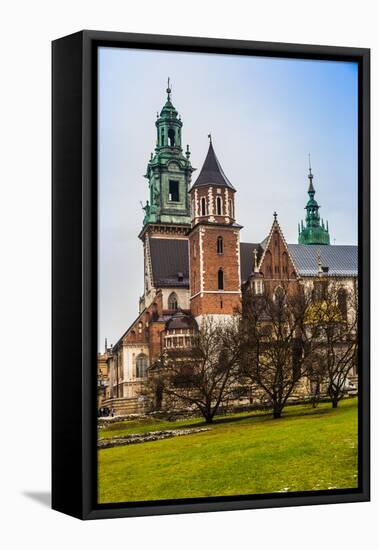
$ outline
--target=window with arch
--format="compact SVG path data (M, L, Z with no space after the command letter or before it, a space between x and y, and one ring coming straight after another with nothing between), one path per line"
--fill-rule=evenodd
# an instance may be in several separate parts
M274 299L276 304L279 306L283 304L285 299L285 294L284 290L281 286L277 286L274 293Z
M338 307L343 318L346 319L347 317L347 292L345 288L341 288L338 290L337 297Z
M224 288L224 274L222 269L221 267L218 271L218 290L223 290Z
M288 275L288 255L286 251L284 251L282 255L282 263L283 273L286 275Z
M168 133L169 145L172 146L170 147L175 146L175 130L172 128L171 127L168 131Z
M146 354L142 353L141 353L137 356L136 361L136 377L139 378L143 378L147 376L148 362L148 358Z
M233 203L232 199L229 199L229 216L232 218L234 218L234 210Z
M224 237L220 236L218 237L217 238L217 253L219 254L223 254L224 250L224 245L223 238Z
M169 295L168 300L168 309L172 311L177 310L178 308L178 300L177 296L175 292L173 292Z
M206 198L204 197L202 197L201 200L201 214L202 216L206 216L207 214L206 202Z
M220 196L217 196L216 199L216 215L221 216L222 214L222 200Z

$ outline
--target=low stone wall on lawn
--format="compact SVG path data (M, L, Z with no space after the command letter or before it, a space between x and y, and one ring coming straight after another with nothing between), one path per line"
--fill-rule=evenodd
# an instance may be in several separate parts
M98 449L142 443L180 436L208 431L211 428L207 428L202 428L179 429L175 430L152 431L143 433L129 434L122 436L119 435L107 438L98 438Z

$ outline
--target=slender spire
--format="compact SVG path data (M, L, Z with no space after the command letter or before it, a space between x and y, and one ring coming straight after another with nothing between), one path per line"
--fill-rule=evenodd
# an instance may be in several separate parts
M167 88L166 90L167 94L167 98L169 102L171 99L171 94L170 81L170 77L168 77L167 84Z
M314 197L315 191L313 184L313 175L311 165L311 157L310 153L308 153L309 163L309 176L308 174L309 182L308 193L312 199Z
M313 185L313 177L310 154L308 154L309 172L308 176L309 182L308 191L309 199L305 207L306 213L305 226L301 220L301 231L299 232L298 239L299 244L330 244L330 237L328 231L328 225L325 226L324 220L320 218L319 210L320 206L315 199L315 189Z

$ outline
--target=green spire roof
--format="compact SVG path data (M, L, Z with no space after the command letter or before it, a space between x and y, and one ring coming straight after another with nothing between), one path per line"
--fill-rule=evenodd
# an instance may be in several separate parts
M309 199L305 207L306 212L305 227L302 219L298 227L298 244L307 244L330 245L330 238L328 228L328 222L324 226L324 221L320 220L319 209L320 207L314 197L316 192L313 183L313 175L309 158L309 176L308 174L309 182L308 191Z

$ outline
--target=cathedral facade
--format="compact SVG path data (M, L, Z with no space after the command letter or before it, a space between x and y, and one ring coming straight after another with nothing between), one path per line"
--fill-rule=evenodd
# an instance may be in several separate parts
M168 86L166 102L156 120L156 147L148 163L145 177L148 181L149 198L143 207L145 214L139 237L142 243L144 259L144 291L136 308L136 319L113 346L106 346L104 354L99 354L98 364L108 364L102 404L118 415L143 411L145 401L141 394L149 371L165 349L186 346L204 318L210 316L217 320L228 319L240 309L243 290L252 285L258 294L283 282L294 285L300 283L311 286L321 273L342 283L348 293L355 292L357 287L358 266L358 247L349 245L330 245L329 228L320 217L311 167L309 173L308 201L306 205L306 220L298 225L298 244L287 243L275 212L269 234L262 240L252 243L241 242L235 199L237 188L227 178L215 153L211 136L207 155L197 178L192 182L191 154L187 144L185 152L182 145L182 121L171 100L171 91Z

